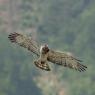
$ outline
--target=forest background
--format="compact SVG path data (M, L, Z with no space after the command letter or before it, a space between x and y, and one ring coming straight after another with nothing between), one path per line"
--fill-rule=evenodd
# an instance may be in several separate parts
M95 0L0 0L0 95L95 95L95 41ZM8 36L10 32L20 32L26 34L39 42L48 44L50 48L57 50L63 51L67 51L71 52L80 59L83 60L82 64L85 64L88 68L86 72L82 72L82 73L69 69L59 66L51 64L49 64L52 69L53 70L49 72L43 71L34 66L33 62L36 58L37 57L30 52L23 48L13 44L9 41Z

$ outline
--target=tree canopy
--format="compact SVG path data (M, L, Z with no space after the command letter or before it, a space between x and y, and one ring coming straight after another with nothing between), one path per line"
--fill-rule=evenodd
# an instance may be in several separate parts
M94 68L95 66L94 62L95 58L95 25L95 0L17 0L17 2L14 1L16 0L0 0L0 95L95 95L95 72ZM11 43L8 39L8 34L11 32L23 32L28 35L33 37L39 42L46 43L48 44L50 48L54 48L56 50L65 51L69 51L73 53L79 58L83 60L83 64L84 64L88 67L87 71L83 73L75 72L72 70L66 69L62 67L55 65L54 64L52 72L45 72L38 69L32 64L36 57L32 55L32 53L18 46ZM52 63L48 65L52 66Z

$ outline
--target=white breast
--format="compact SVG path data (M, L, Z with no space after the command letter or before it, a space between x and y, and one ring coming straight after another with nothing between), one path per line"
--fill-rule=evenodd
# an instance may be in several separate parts
M40 50L40 54L42 51L43 45L42 47L41 45Z

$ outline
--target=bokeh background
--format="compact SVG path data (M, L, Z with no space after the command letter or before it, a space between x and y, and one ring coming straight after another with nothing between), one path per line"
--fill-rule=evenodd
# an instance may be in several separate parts
M0 0L0 95L95 95L95 0ZM49 47L54 49L57 50L64 51L68 51L74 53L74 55L83 60L83 64L87 65L88 68L87 71L82 73L59 66L51 64L49 64L52 69L53 70L49 72L43 71L34 66L33 62L36 58L37 57L30 52L23 48L13 44L8 40L8 35L12 32L20 32L26 34L36 40L36 41L49 44Z

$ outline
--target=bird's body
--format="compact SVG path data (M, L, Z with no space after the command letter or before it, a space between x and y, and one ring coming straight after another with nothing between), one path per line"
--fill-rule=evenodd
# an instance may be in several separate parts
M35 61L34 62L35 65L40 68L47 71L50 71L50 66L49 68L48 62L51 62L62 66L71 68L77 70L81 72L81 71L85 71L87 67L84 65L80 64L81 60L79 60L71 55L67 53L55 51L50 49L48 46L49 45L44 44L46 45L39 46L37 42L32 39L31 39L28 37L18 33L12 33L9 35L9 40L10 38L11 42L16 43L21 46L28 49L30 51L36 54L39 58Z

